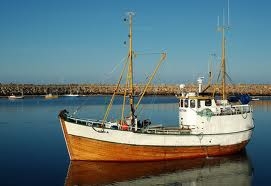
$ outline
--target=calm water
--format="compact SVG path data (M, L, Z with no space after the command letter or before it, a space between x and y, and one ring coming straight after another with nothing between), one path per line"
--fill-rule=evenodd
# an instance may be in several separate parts
M5 99L0 99L0 150L0 185L81 185L85 184L92 185L108 184L119 185L198 185L216 185L220 184L227 185L269 185L271 148L270 144L271 140L271 130L270 126L271 118L271 100L253 102L254 108L254 119L256 127L252 138L245 151L237 155L219 158L198 159L194 160L161 162L149 163L128 163L124 164L114 163L70 162L59 122L57 118L58 111L64 108L76 112L80 116L94 118L101 118L106 108L105 104L109 102L109 97L97 96L91 97L69 98L62 97L58 99L50 100L46 100L40 97L35 97L12 101ZM144 100L142 110L140 114L156 123L165 123L168 125L176 125L178 122L178 108L177 99L173 97L149 97ZM117 99L116 107L115 105L108 119L112 119L116 118L120 111Z

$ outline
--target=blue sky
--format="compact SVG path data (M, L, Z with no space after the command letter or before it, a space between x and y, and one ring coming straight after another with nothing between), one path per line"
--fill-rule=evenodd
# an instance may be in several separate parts
M167 59L161 67L155 79L155 83L168 83L175 84L193 82L200 76L207 77L210 54L215 53L218 57L213 59L213 69L217 70L221 53L220 44L222 34L216 31L217 23L217 16L220 16L222 23L223 7L227 13L227 0L147 0L31 0L1 0L0 8L0 83L33 83L37 84L54 83L114 83L118 77L121 70L122 60L127 54L128 49L124 42L128 40L128 25L122 21L126 12L132 11L136 13L134 20L134 52L167 52ZM227 34L228 72L235 83L271 83L270 66L271 39L270 35L271 31L271 0L231 0L230 5L230 29ZM159 59L158 55L138 56L135 61L135 81L139 83L144 82Z

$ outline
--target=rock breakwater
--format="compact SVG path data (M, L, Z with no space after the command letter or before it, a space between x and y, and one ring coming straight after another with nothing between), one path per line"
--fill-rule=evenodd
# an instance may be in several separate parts
M26 84L15 84L11 83L9 84L0 84L0 96L19 95L23 94L26 95L44 95L50 93L60 95L70 94L70 93L82 95L109 95L113 93L117 85L107 84L50 84L46 85ZM237 85L232 85L227 87L227 93L230 94L240 93L243 94L248 94L256 96L271 96L271 84L239 84ZM149 87L146 92L147 95L175 95L180 93L179 85L165 84L160 84L158 85L153 85ZM143 91L144 85L139 84L134 86L135 94L138 95ZM197 91L197 85L193 84L189 84L185 86L185 91ZM213 90L219 91L220 90L219 86L214 85L208 89L208 92L213 92ZM119 89L123 92L124 88L122 85Z

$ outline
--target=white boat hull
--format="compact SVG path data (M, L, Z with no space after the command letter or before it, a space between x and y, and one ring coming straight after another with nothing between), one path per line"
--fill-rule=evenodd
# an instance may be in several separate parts
M114 143L124 144L131 145L154 146L177 146L175 147L182 146L206 146L219 145L221 146L232 145L240 143L243 141L248 141L251 136L252 130L247 130L231 133L209 134L195 134L173 135L167 135L151 134L137 133L130 131L125 131L108 129L104 129L104 132L96 132L103 130L100 128L92 128L92 127L75 124L64 121L67 129L67 133L70 135L102 141Z
M8 99L12 100L19 99L24 99L24 96L17 96L11 95L13 96L8 96Z

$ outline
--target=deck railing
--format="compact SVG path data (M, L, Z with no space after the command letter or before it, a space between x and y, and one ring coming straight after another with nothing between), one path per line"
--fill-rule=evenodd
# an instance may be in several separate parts
M253 111L252 106L248 105L234 105L230 107L224 107L226 108L221 107L221 110L220 115L235 115L240 114L251 113Z

